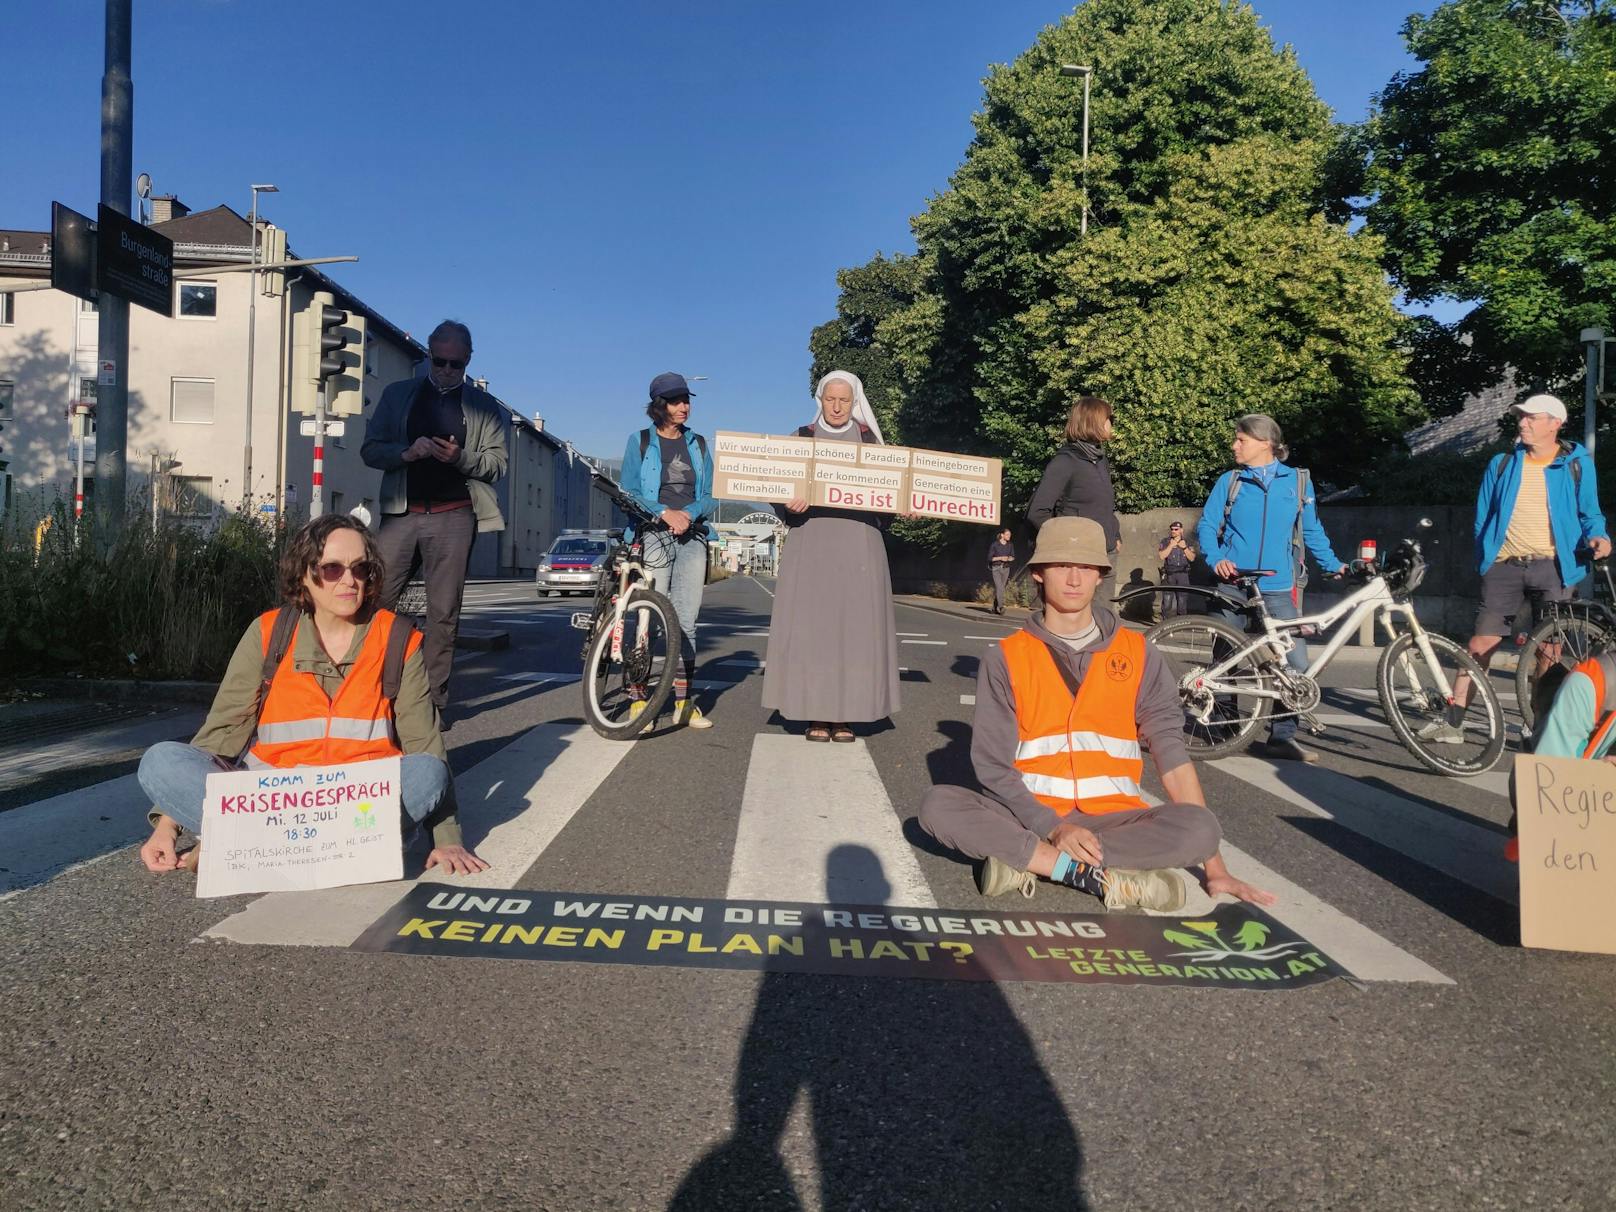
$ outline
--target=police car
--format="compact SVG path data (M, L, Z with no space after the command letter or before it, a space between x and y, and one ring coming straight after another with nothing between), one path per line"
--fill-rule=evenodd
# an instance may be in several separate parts
M568 529L556 538L548 552L540 558L535 578L536 590L539 596L573 593L595 594L602 575L609 544L607 532L603 530L582 530Z

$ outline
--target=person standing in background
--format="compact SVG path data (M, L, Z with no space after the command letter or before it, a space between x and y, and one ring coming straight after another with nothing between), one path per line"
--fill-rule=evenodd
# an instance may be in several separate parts
M1065 429L1065 441L1048 464L1030 502L1027 517L1035 532L1052 517L1077 516L1097 521L1104 532L1107 551L1114 562L1121 548L1120 524L1115 511L1115 497L1110 466L1102 447L1113 437L1113 405L1100 397L1082 396L1070 407ZM1115 595L1114 566L1106 571L1096 600L1109 605Z
M1005 612L1005 602L1008 580L1015 557L1010 528L1005 527L998 532L989 549L989 564L993 590L993 612L1002 616Z
M1188 587L1190 580L1190 566L1197 554L1184 538L1182 522L1173 521L1168 534L1157 547L1162 564L1162 585ZM1162 615L1164 619L1188 613L1188 594L1181 592L1163 592L1162 597Z

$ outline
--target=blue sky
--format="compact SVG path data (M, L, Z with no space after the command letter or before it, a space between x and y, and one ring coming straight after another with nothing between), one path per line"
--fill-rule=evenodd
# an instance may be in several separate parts
M835 269L913 247L908 224L961 161L988 65L1012 59L1071 6L1018 0L604 2L347 3L134 0L135 170L197 210L224 202L245 213L252 181L281 186L262 206L303 256L358 254L332 274L403 327L423 336L445 314L470 323L478 346L473 366L503 398L593 454L615 455L642 420L646 383L662 369L711 376L697 386L696 428L780 431L810 418L807 335L835 310ZM101 0L49 0L8 25L0 161L0 227L45 229L52 199L86 211L97 201ZM1418 0L1260 0L1255 6L1279 42L1289 42L1338 118L1358 119L1393 72L1410 65L1397 31Z

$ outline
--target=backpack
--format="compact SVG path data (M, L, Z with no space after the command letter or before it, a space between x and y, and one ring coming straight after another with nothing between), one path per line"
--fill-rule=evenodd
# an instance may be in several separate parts
M1305 468L1296 468L1298 507L1292 534L1292 548L1295 589L1305 588L1308 579L1305 558L1305 541L1303 535L1303 516L1306 497L1310 488L1310 471ZM1219 547L1223 545L1234 502L1239 492L1242 481L1240 473L1236 470L1231 479L1217 536Z
M303 616L299 608L282 606L272 627L268 650L264 660L254 714L255 721L261 717L271 683L293 641L297 627ZM412 619L396 614L384 658L381 686L384 695L390 704L394 703L399 692L409 642L417 630Z
M1586 673L1594 684L1597 703L1595 711L1596 723L1582 757L1586 759L1591 758L1605 737L1616 723L1616 656L1602 651L1589 661L1578 666L1576 670Z
M639 431L639 454L642 462L649 447L652 431L649 427ZM697 433L692 435L699 451L704 460L708 458L707 448L704 438Z

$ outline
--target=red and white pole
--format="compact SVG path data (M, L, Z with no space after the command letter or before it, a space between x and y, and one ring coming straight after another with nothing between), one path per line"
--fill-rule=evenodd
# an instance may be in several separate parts
M326 381L322 378L317 394L316 412L314 428L313 465L310 512L311 521L324 513L323 493L323 467L324 439L326 431Z

